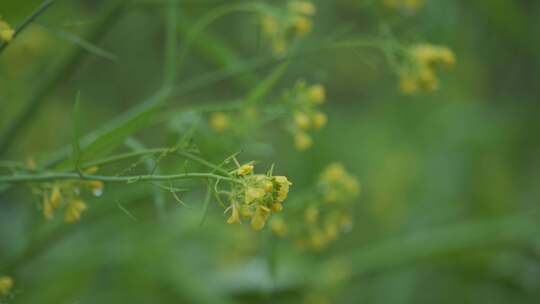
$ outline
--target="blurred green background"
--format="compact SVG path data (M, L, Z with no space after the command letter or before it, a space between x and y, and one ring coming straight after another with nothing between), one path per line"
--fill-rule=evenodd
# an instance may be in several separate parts
M293 181L289 200L308 188L327 164L339 160L362 182L362 192L354 207L354 229L324 250L315 252L297 250L289 243L272 237L268 231L254 232L243 226L226 226L222 208L213 200L205 224L200 226L205 186L201 181L183 182L181 187L190 189L181 198L189 207L179 205L167 193L165 213L156 211L153 186L106 185L103 197L87 199L90 208L78 224L66 225L59 219L45 221L27 187L3 189L0 198L0 275L11 275L16 281L10 296L0 300L9 303L538 303L540 296L540 239L537 206L540 196L540 117L538 76L540 72L539 1L483 0L439 1L427 0L417 12L404 12L388 9L376 0L318 0L312 33L299 43L323 47L329 37L346 38L386 35L388 31L403 44L426 42L450 47L458 58L455 68L441 73L441 88L435 92L408 97L400 95L395 74L378 50L363 48L331 49L293 58L266 101L271 102L300 78L325 85L328 102L322 106L328 117L328 126L314 135L314 146L304 153L293 149L290 136L278 125L272 123L238 141L202 128L192 137L204 157L217 162L242 149L239 159L259 161L260 171L275 163L275 170ZM147 100L162 84L167 1L58 1L0 54L0 130L4 133L29 102L35 102L24 126L18 129L1 159L23 161L31 157L40 163L71 142L73 131L72 115L75 95L81 91L81 134L89 133ZM198 117L189 108L242 99L283 60L273 56L261 39L256 14L236 13L219 19L198 37L178 72L177 90L166 102L165 120L134 135L149 148L172 145L187 132L190 120ZM178 40L181 48L195 23L213 10L239 1L178 1ZM41 1L1 0L0 16L12 25L19 24ZM270 57L268 63L205 85L204 75L244 66L250 60ZM162 162L164 172L182 171L183 160L173 159ZM79 36L101 49L88 51L72 40ZM109 169L112 175L130 165L125 163ZM266 1L279 6L283 1Z

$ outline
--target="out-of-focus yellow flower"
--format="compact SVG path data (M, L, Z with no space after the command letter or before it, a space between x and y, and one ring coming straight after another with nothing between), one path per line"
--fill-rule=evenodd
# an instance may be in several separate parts
M4 276L0 277L0 295L7 295L10 291L12 288L14 284L14 281L12 277L8 276Z
M294 138L295 147L299 150L302 151L308 149L312 144L312 138L307 134L303 132L297 132Z
M278 186L277 201L279 202L283 202L287 198L290 186L292 183L284 176L275 176L274 179L276 183Z
M270 221L270 227L273 233L277 235L277 236L282 238L287 236L288 232L288 230L287 226L282 218L276 218Z
M418 84L416 79L407 75L404 75L400 77L400 89L403 94L408 95L414 95L418 90Z
M45 219L49 220L52 219L54 211L54 209L50 201L46 196L43 201L43 214L45 218Z
M321 104L325 102L326 96L326 92L324 87L320 84L310 86L307 90L307 99L316 104Z
M316 112L313 116L312 120L313 122L313 126L317 129L319 129L325 126L327 122L327 116L322 112Z
M290 11L295 13L310 16L314 15L316 12L316 8L311 2L307 1L293 1L289 2L288 7Z
M65 212L65 216L64 218L67 223L72 223L76 222L81 219L80 218L82 213L83 212L87 209L87 205L81 200L74 200L68 204L67 208Z
M297 16L293 21L293 29L297 36L301 37L306 35L310 32L312 28L312 24L311 20L307 18L302 16Z
M447 66L453 66L456 60L453 51L444 46L437 46L429 44L417 44L419 45L414 45L409 48L409 57L412 62L412 66L400 72L400 89L403 94L408 95L412 95L418 92L419 89L428 92L436 90L439 85L439 80L436 74L436 69L440 63Z
M15 34L15 32L8 23L2 20L0 20L0 40L1 40L6 43L10 43L12 40Z
M328 182L333 182L341 180L346 175L346 171L342 163L334 162L327 166L321 175L321 179L322 179Z
M438 88L438 80L434 73L432 69L427 68L423 68L420 72L419 76L419 80L422 88L427 91L429 92L434 91Z
M101 196L103 192L104 184L102 181L97 181L93 180L95 181L90 181L88 182L88 186L91 190L94 196Z
M210 120L210 125L214 130L218 132L222 132L229 128L230 122L229 116L227 114L220 112L216 112L211 115Z
M304 129L305 130L310 128L311 124L310 120L308 115L302 112L297 112L296 114L295 112L294 119L295 123L300 129Z
M55 209L59 207L62 199L60 187L58 185L54 185L52 189L50 197L50 201L51 207Z

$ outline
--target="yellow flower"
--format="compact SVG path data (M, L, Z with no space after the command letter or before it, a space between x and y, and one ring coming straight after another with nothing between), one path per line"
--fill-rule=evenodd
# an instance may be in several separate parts
M320 84L310 86L307 90L307 96L308 100L316 104L321 104L325 102L326 96L325 88Z
M84 211L87 209L87 205L81 200L77 200L70 202L65 213L65 221L68 223L73 223L79 220L82 213Z
M258 206L253 216L252 217L251 225L254 230L260 230L265 227L265 223L271 211L267 208L263 206Z
M0 20L0 40L4 41L6 43L10 43L12 40L15 34L15 32L7 22Z
M49 199L48 198L44 198L43 205L43 214L45 218L45 219L49 220L52 219L54 211L54 209Z
M254 168L255 167L251 164L245 164L238 168L237 170L237 174L240 176L244 176L252 173Z
M403 94L408 95L414 95L418 90L418 84L415 78L406 75L402 75L400 79L400 89Z
M300 112L296 112L294 116L294 120L297 126L301 129L309 129L311 124L310 121L309 116L304 113Z
M275 176L274 179L278 186L277 200L278 202L282 202L287 198L289 190L289 186L293 184L284 176Z
M347 174L343 164L339 163L335 162L337 163L332 163L326 167L322 174L321 175L321 179L327 182L333 182L341 180Z
M88 187L91 189L94 196L101 196L103 192L104 185L102 181L89 181L88 183Z
M423 68L420 72L419 77L420 83L421 81L422 88L429 92L431 91L435 91L438 87L438 80L434 73L432 69L428 68Z
M247 187L245 191L245 204L249 204L248 205L254 202L255 201L262 199L264 197L265 193L264 189L250 186L251 187Z
M300 37L304 36L310 32L312 28L312 22L308 18L301 16L299 16L293 19L293 28L296 34Z
M3 276L1 277L0 278L0 295L7 295L10 291L12 288L14 284L14 280L9 276Z
M281 203L277 202L271 205L271 210L275 212L279 212L283 210L283 205Z
M288 229L283 219L281 218L274 218L270 223L270 227L272 231L275 234L279 237L283 238L283 237L287 236L288 232Z
M232 206L232 213L230 217L228 218L227 223L230 224L236 224L241 222L240 219L240 215L238 209L234 203Z
M264 181L264 191L267 193L271 193L273 190L273 183L267 180L268 181Z
M302 151L307 149L312 146L312 141L311 137L307 134L303 132L298 132L295 136L294 140L295 146L298 150Z
M327 117L324 113L320 112L316 112L313 116L312 120L313 122L314 127L317 129L319 129L326 125L327 121Z
M311 2L307 1L291 1L293 2L289 2L288 6L289 10L295 13L310 16L314 15L316 13L316 9L314 5Z
M58 185L54 185L49 199L51 207L54 209L58 208L60 206L61 198L61 193L60 188Z
M227 114L220 112L216 112L211 115L210 120L210 124L213 129L218 132L222 132L228 129L230 123L229 121L229 117Z

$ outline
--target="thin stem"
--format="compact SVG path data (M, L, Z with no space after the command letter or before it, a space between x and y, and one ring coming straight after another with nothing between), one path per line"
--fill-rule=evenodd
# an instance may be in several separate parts
M166 26L166 37L164 70L164 86L172 86L175 82L177 71L176 72L177 64L177 35L178 37L177 28L177 1L171 1L167 7Z
M142 181L170 181L183 179L204 178L210 178L218 180L225 180L237 183L243 183L236 179L210 173L186 173L167 175L149 175L127 176L110 176L94 175L74 173L47 173L45 174L24 174L9 176L0 176L0 183L15 183L38 182L44 182L62 180L87 180L100 181L110 183L130 183Z
M204 159L186 151L177 151L172 148L150 148L148 149L143 149L135 151L123 153L100 159L83 164L80 167L84 169L95 166L100 166L136 157L140 156L164 153L184 157L192 160L198 163L216 171L226 174L229 172L222 168Z
M56 0L45 0L17 27L13 36L13 40L14 39L29 25L38 17L43 13L47 10L46 9L50 7ZM4 43L0 43L0 54L9 44L10 43L3 42Z

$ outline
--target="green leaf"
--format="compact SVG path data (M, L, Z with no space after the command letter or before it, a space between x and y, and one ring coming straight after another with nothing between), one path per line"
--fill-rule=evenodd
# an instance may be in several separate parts
M261 100L267 95L276 84L281 77L283 76L285 71L288 66L288 62L286 62L281 64L267 77L258 85L253 89L251 90L246 98L245 102L247 105L251 105Z

